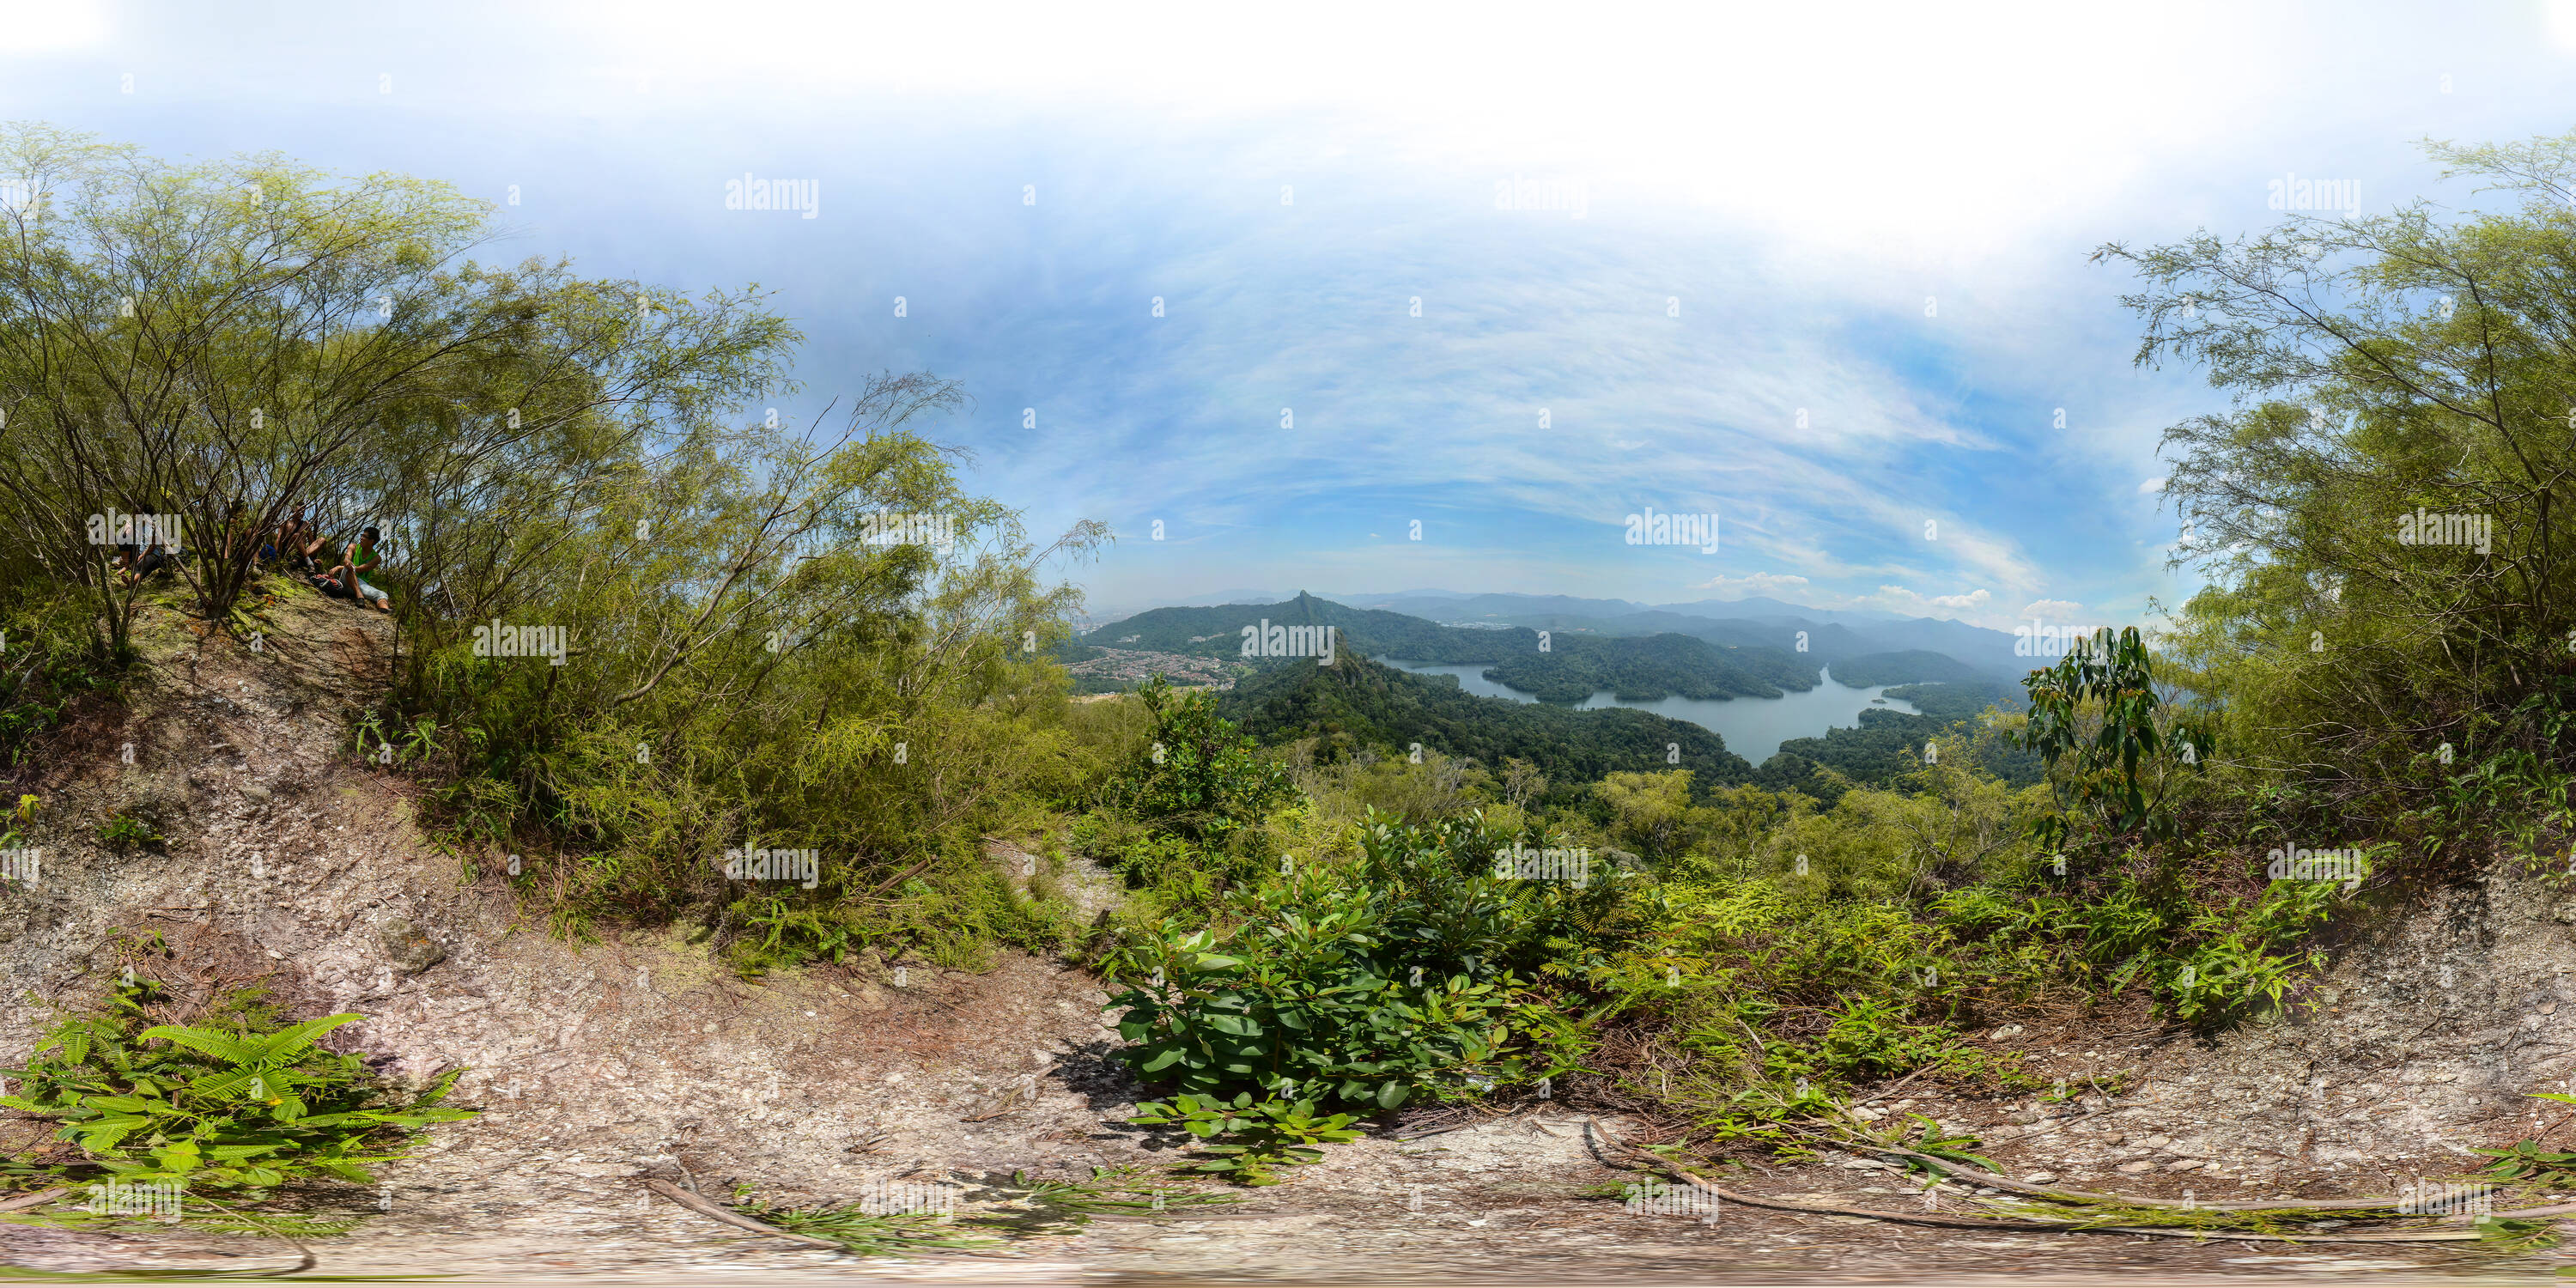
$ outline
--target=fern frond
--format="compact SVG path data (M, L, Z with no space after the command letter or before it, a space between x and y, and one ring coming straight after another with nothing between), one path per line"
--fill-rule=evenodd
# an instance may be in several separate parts
M343 1025L361 1020L363 1016L353 1013L341 1013L293 1025L249 1045L255 1053L253 1058L261 1060L279 1060L309 1045L317 1038Z
M158 1038L234 1064L245 1065L255 1063L259 1057L251 1046L232 1036L208 1030L184 1026L162 1025L145 1030L141 1037L147 1040Z
M260 1071L253 1069L236 1069L206 1075L192 1080L188 1084L190 1090L199 1095L209 1097L227 1097L238 1092L253 1079L261 1076Z

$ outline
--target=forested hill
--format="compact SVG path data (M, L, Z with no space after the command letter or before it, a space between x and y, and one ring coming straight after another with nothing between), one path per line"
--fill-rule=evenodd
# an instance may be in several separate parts
M1267 745L1313 736L1322 740L1317 753L1326 758L1373 746L1403 751L1414 745L1498 767L1509 757L1529 760L1553 779L1592 782L1611 772L1690 769L1699 784L1742 784L1754 773L1745 759L1727 750L1720 736L1697 725L1627 708L1580 710L1468 694L1451 677L1415 675L1347 654L1328 666L1305 664L1268 668L1220 697L1219 713Z
M1760 768L1754 782L1773 791L1799 791L1829 805L1840 799L1846 785L1889 787L1920 767L1920 749L1929 739L1962 731L1972 736L1974 763L2013 788L2041 782L2044 770L2036 752L1996 737L1974 737L1981 715L1991 706L2011 713L2027 705L2022 692L1989 679L1951 683L1922 683L1888 688L1888 696L1913 704L1918 714L1875 708L1862 712L1858 727L1836 727L1819 736L1787 739ZM1835 675L1840 680L1844 663L1835 664Z
M1155 608L1078 637L1081 645L1193 655L1232 660L1241 657L1242 628L1266 621L1282 625L1330 625L1338 628L1336 648L1424 663L1490 663L1538 649L1538 633L1528 629L1489 630L1449 627L1391 611L1356 609L1303 593L1294 599L1274 604Z
M1058 650L1060 661L1080 661L1090 646L1240 660L1243 628L1266 621L1275 625L1329 625L1338 628L1337 650L1413 662L1488 665L1487 677L1550 702L1575 703L1607 690L1623 701L1652 701L1674 695L1692 698L1777 697L1785 690L1805 691L1816 686L1823 659L1776 648L1730 644L1677 633L1622 637L1515 627L1500 629L1446 626L1392 611L1359 609L1305 594L1276 604L1157 608L1092 632ZM1923 654L1942 665L1897 677L1906 680L1942 680L1965 668L1937 655Z
M1839 683L1856 687L1926 683L1936 682L1973 685L1982 689L1993 685L1993 678L1971 666L1944 654L1923 650L1908 650L1842 658L1831 663L1832 677Z
M1622 701L1650 702L1672 695L1698 699L1777 698L1786 690L1804 691L1816 687L1821 667L1811 660L1781 650L1723 645L1681 634L1623 637L1553 634L1547 652L1531 651L1507 657L1485 673L1486 677L1550 702L1577 703L1605 689Z
M1413 744L1496 768L1509 758L1525 759L1558 781L1594 781L1611 771L1691 769L1700 787L1754 783L1775 790L1797 790L1830 804L1850 785L1887 787L1919 767L1919 750L1926 740L1966 729L1989 704L2015 710L2019 696L1992 682L1911 685L1890 692L1920 707L1921 715L1881 709L1865 712L1858 728L1835 728L1821 737L1793 739L1759 769L1725 747L1722 737L1695 724L1626 708L1579 710L1468 694L1450 676L1413 674L1347 654L1328 667L1305 663L1265 668L1220 697L1219 712L1266 746L1319 737L1318 757L1330 760L1369 746L1402 754ZM1981 766L2017 787L2040 779L2036 754L1983 738L1974 753Z

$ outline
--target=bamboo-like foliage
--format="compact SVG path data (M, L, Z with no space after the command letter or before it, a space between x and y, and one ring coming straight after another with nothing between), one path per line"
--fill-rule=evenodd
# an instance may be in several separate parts
M413 761L437 788L448 828L538 857L528 882L573 924L604 912L657 918L732 907L772 929L793 920L835 947L886 876L935 855L968 862L977 836L1031 783L1062 794L1092 770L1064 728L1064 693L1044 652L1066 636L1075 592L1046 580L1049 564L1094 549L1107 530L1080 522L1051 544L1029 540L1012 511L959 485L964 455L922 437L918 422L964 406L959 386L926 373L859 375L833 410L811 424L783 424L776 408L799 332L755 287L693 296L637 282L585 279L560 262L492 269L467 258L493 237L492 210L439 183L391 175L335 176L268 155L184 166L40 125L0 129L0 229L0 589L74 607L93 667L127 660L141 589L115 574L94 517L177 515L186 611L241 634L253 627L233 606L264 578L259 547L281 518L310 506L334 562L360 527L376 526L398 621L392 691L350 693L362 752ZM719 869L723 849L770 845L821 851L828 874L811 895L729 884ZM530 628L552 655L494 645L495 627Z
M2234 241L2206 233L2162 247L2103 246L2095 258L2133 267L2146 285L2126 300L2147 322L2139 363L2196 362L2237 401L2232 411L2187 419L2165 432L2173 467L2165 489L2186 525L2172 557L2211 577L2170 642L2197 669L2200 688L2227 696L2221 740L2241 764L2338 780L2354 794L2440 742L2483 738L2525 694L2568 668L2576 619L2568 571L2576 543L2564 506L2576 461L2576 135L2501 146L2427 145L2437 162L2503 198L2458 211L2419 201L2385 215L2297 220Z

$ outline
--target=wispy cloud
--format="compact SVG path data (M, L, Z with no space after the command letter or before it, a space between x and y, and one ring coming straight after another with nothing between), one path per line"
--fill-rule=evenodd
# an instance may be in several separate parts
M1693 585L1693 589L1728 591L1749 595L1774 596L1798 593L1809 585L1809 578L1791 574L1755 573L1737 577L1721 575Z
M2338 172L2396 199L2430 182L2407 141L2422 135L2498 138L2565 129L2543 14L2498 8L2430 26L2393 3L2327 29L2292 12L2185 3L2142 30L2120 13L2033 6L1971 30L1936 12L1887 12L1857 30L1831 9L1611 15L1571 30L1330 4L1285 27L1234 14L1106 26L1062 7L891 11L753 0L715 24L676 0L539 7L275 5L274 23L185 8L147 24L63 0L0 24L12 109L181 155L270 147L344 169L408 169L512 204L509 255L570 253L585 270L698 286L768 281L811 339L798 371L818 403L862 370L927 369L965 382L973 410L922 430L977 450L968 479L1051 531L1085 516L1114 524L1119 545L1082 575L1121 602L1201 586L1429 585L1664 598L1695 588L1980 620L2187 591L2166 569L2158 430L2216 402L2196 372L2134 368L2135 327L2091 246L2264 226L2264 175ZM710 186L748 171L818 180L828 191L816 220L724 221ZM1625 547L1619 520L1645 506L1726 516L1717 554ZM1497 208L1495 184L1516 178L1581 183L1583 210ZM1846 90L1817 101L1800 48L1834 48ZM131 93L98 72L96 52L137 69Z

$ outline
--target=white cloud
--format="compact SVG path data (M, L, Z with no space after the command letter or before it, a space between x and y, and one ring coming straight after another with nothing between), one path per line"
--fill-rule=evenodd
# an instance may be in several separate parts
M2551 42L2561 50L2576 50L2576 0L2548 0L2546 23Z
M2137 490L2140 494L2159 493L2163 491L2168 480L2162 476L2144 479L2139 485Z
M2062 621L2083 609L2083 605L2073 601L2050 599L2037 599L2025 606L2021 611L2021 616L2038 618L2046 621Z
M1257 118L1320 110L1365 123L1366 147L1520 167L1523 178L1586 180L1596 212L1660 189L1803 239L1864 249L1884 240L1980 249L2013 245L2014 233L2107 205L2144 165L2235 126L2280 80L2265 56L2303 34L2291 16L2199 2L2160 6L2156 23L2135 24L2124 10L2019 2L1988 6L1973 24L1926 6L1868 5L1862 21L1836 6L1609 6L1577 22L1501 19L1464 5L1393 6L1326 0L1294 23L1170 0L1129 8L1119 23L1037 0L965 6L853 6L828 0L748 0L711 11L683 0L596 1L543 8L551 44L578 37L600 63L649 68L676 93L739 92L747 81L804 94L854 91L1094 110L1113 103L1190 117ZM1807 50L1832 49L1839 90L1819 96ZM1764 130L1719 129L1722 122L1759 118Z
M1720 575L1694 585L1692 589L1715 590L1736 590L1757 595L1772 595L1785 592L1792 592L1809 584L1809 578L1792 574L1754 573L1738 577Z
M1901 585L1881 585L1875 598L1891 608L1920 610L1936 608L1964 612L1982 608L1992 600L1992 592L1982 588L1967 593L1935 596L1926 596Z
M62 51L95 45L106 37L106 25L95 0L0 0L0 54L21 54Z

